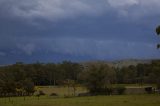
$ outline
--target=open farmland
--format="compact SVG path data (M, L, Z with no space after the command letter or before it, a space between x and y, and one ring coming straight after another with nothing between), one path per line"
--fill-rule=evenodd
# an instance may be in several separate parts
M53 93L55 93L60 97L64 97L66 95L72 96L74 92L73 90L74 89L70 87L70 88L63 86L37 86L36 89L42 91L47 95L49 95ZM84 87L76 87L75 93L76 93L77 96L79 93L86 93L87 91L88 90Z
M38 101L37 97L26 97L26 99L24 102L23 97L15 97L11 98L11 99L10 103L7 98L1 98L0 101L0 106L159 106L160 104L160 95L124 95L118 96L114 95L116 96L99 96L87 97L83 97L65 98L54 98L47 96L40 97Z

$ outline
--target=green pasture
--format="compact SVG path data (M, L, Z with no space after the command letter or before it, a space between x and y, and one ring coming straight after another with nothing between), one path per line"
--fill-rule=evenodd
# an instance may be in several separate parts
M65 95L69 95L69 96L73 95L74 90L73 89L72 87L68 88L67 86L36 86L36 90L39 91L39 90L43 91L46 95L51 95L49 94L54 93L59 94L57 95L63 97ZM127 88L131 88L140 87L138 88L149 86L156 87L156 85L154 84L145 84L141 85L137 84L113 84L112 86L114 87L119 86L123 86ZM84 87L80 86L79 86L77 88L76 86L76 91L75 92L77 96L79 93L85 93L89 91Z
M116 95L112 96L98 96L86 97L82 97L64 98L60 97L62 98L56 97L58 98L47 96L43 96L38 99L38 97L33 97L35 96L30 97L26 97L25 102L23 97L11 97L9 102L9 98L0 98L0 106L160 106L160 95L119 95L121 96Z
M69 88L66 86L37 86L36 89L38 92L39 90L44 92L46 95L50 95L52 93L56 93L58 96L63 97L66 95L71 96L73 95L74 91L72 87L69 87ZM83 93L87 92L87 89L84 87L76 87L76 88L75 92L77 96L79 93Z
M38 97L36 96L20 97L12 97L0 98L0 106L160 106L160 95L156 94L130 95L119 95L103 96L99 96L81 97L76 97L72 96L73 92L73 89L71 88L68 89L68 87L60 86L62 87L56 86L37 86L36 89L37 91L41 90L47 95ZM76 94L83 93L87 92L86 88L82 87L76 87ZM124 85L122 86L130 87L140 87L142 86L130 84L132 85ZM51 93L55 93L59 96L50 96ZM150 86L148 85L143 85L146 86ZM69 94L69 97L66 97L68 96ZM118 85L113 85L116 86ZM121 86L123 85L119 85ZM66 94L67 96L65 96Z

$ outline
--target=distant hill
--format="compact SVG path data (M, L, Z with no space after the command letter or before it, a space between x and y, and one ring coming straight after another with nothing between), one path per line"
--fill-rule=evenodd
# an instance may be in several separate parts
M121 67L133 65L136 66L138 64L147 64L151 63L152 60L140 60L134 59L130 59L128 60L124 60L116 61L112 62L113 66L116 67Z
M119 68L123 67L127 66L125 67L132 65L136 66L138 64L147 64L151 63L152 60L145 60L131 59L127 59L129 60L125 60L111 61L95 61L85 62L81 64L85 66L86 66L90 64L102 64L100 63L106 64L112 67L119 67Z

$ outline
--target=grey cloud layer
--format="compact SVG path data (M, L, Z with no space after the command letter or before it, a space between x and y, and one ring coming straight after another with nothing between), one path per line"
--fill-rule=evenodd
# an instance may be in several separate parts
M160 40L154 36L154 30L157 24L160 23L160 10L159 12L160 5L159 0L0 0L0 64L4 61L16 61L20 58L25 58L25 59L29 57L36 60L44 56L44 58L53 58L48 55L49 54L54 56L58 54L62 59L66 59L70 56L71 58L75 56L96 59L115 58L113 59L126 58L156 58L160 57L160 53L156 49L156 45Z
M54 39L37 39L27 40L21 39L17 40L20 42L14 44L17 46L17 50L19 51L23 51L26 55L30 55L40 53L40 52L47 53L56 53L61 54L61 53L74 56L76 55L79 56L90 56L97 59L101 59L109 57L118 58L139 58L137 57L145 58L150 57L155 58L159 56L159 52L155 49L155 43L151 43L135 42L125 42L117 40L98 40L92 39L72 38L56 38ZM153 52L148 52L148 51L152 51Z
M92 0L87 1L87 0L51 0L15 0L14 1L10 0L2 0L0 3L0 4L5 7L2 9L6 9L3 11L7 11L13 15L18 17L30 19L33 19L38 17L51 20L55 20L60 18L73 17L80 14L97 13L98 13L99 9L101 8L102 11L102 8L99 6L96 5L104 5L100 3L97 3L95 4L90 1ZM102 1L104 0L99 0Z
M54 20L66 18L71 17L75 17L81 15L94 15L106 13L106 11L115 11L121 16L141 17L145 16L149 14L153 14L159 11L156 11L160 6L159 0L93 0L95 1L91 0L58 0L2 0L0 1L1 11L6 11L16 17L24 18L32 20L36 18L40 18L50 20Z

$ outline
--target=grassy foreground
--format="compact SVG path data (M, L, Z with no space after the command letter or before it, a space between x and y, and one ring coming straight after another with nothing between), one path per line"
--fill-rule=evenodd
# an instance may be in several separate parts
M25 101L24 102L23 97L15 97L11 98L11 99L10 103L8 98L0 98L0 106L160 106L160 95L124 95L118 96L114 95L116 96L99 96L87 97L83 97L65 98L55 98L47 96L40 97L38 101L37 97L27 97Z

